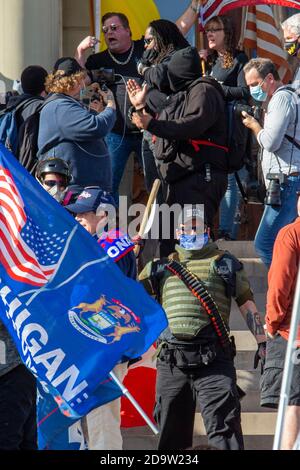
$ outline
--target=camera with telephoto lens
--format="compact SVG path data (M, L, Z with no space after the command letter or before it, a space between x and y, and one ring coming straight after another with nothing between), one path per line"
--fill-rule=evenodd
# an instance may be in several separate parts
M114 69L105 68L101 68L94 70L89 71L89 75L92 81L98 83L103 91L107 91L107 86L113 85L115 82L115 73Z
M257 106L251 106L244 104L239 103L234 106L234 112L239 116L243 118L242 113L244 111L248 114L253 117L258 121L261 119L263 110L261 107Z
M281 184L283 184L287 182L287 175L286 175L282 173L268 173L265 178L269 180L269 184L266 193L265 202L264 200L265 205L274 206L281 206Z

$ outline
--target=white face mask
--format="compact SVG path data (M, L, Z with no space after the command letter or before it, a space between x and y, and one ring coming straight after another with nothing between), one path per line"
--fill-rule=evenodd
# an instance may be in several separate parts
M193 235L181 234L179 238L179 240L180 246L187 250L200 250L208 243L209 239L207 232L203 234L199 235Z
M52 187L47 191L58 203L60 203L62 202L64 198L66 193L66 189L62 191L61 191L57 185L56 185Z

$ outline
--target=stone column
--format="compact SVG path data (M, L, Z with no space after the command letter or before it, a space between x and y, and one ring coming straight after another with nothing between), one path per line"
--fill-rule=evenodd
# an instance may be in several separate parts
M19 79L23 69L29 65L40 65L50 71L57 58L61 57L62 45L62 0L0 0L0 26L1 36L0 59L0 79L6 83L8 90L11 85L13 79Z

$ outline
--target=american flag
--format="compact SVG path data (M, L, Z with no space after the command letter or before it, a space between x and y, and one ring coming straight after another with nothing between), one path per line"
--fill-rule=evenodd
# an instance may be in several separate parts
M22 198L14 182L12 175L9 170L0 166L0 260L10 277L17 281L36 286L42 286L46 284L55 271L59 258L63 251L68 231L61 234L55 233L55 228L50 227L45 230L39 227L26 212Z
M279 32L277 28L271 7L267 5L260 5L255 7L253 6L248 9L246 20L246 25L244 39L244 48L256 49L258 57L268 58L277 66L279 75L284 83L288 83L291 78L291 72L287 60L287 54L283 49L280 38Z
M293 8L300 9L300 5L299 1L293 0L202 0L201 2L202 6L200 8L199 18L199 22L201 27L214 16L223 14L232 9L241 7L246 6L255 6L261 4L267 4L269 5L274 4L287 7Z

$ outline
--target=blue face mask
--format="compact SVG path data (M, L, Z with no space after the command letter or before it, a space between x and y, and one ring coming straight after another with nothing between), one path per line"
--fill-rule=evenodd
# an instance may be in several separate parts
M187 250L199 250L203 248L208 242L209 238L207 233L200 235L193 235L181 234L179 238L179 243L181 247Z
M250 93L253 99L257 101L262 102L266 100L267 98L267 92L264 92L262 89L261 85L256 85L258 86L250 86Z

